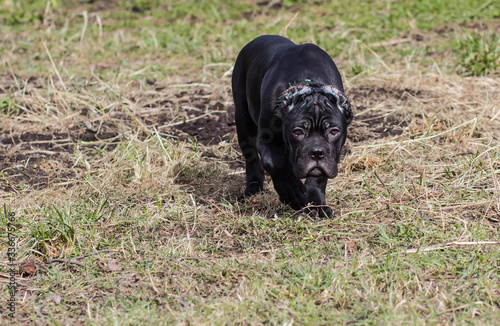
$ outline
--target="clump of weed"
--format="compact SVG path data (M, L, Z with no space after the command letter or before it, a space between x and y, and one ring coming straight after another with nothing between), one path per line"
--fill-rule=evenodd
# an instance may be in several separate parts
M160 3L159 1L151 0L129 0L122 3L122 5L128 10L139 13L151 10L152 8L157 7Z
M465 76L482 76L497 72L500 65L500 37L498 33L494 32L490 32L482 35L466 33L462 38L458 39L458 46L457 51L459 58L458 64L460 73Z

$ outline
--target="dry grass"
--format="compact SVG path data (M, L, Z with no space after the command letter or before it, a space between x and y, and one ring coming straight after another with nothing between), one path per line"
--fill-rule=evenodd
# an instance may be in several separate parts
M353 39L347 58L341 61L347 91L357 108L338 178L329 182L327 200L336 214L333 220L313 220L280 204L269 180L265 191L241 205L235 202L244 185L243 161L236 143L230 85L231 64L237 49L230 43L227 29L220 33L229 55L210 42L202 52L204 56L228 57L226 62L203 61L174 74L159 70L161 59L179 59L179 66L190 60L181 55L135 57L136 52L129 53L132 63L121 68L110 60L96 71L85 55L65 57L52 29L46 43L35 44L44 63L34 71L18 70L26 57L12 32L3 37L13 44L1 66L0 88L4 93L0 108L0 196L3 205L2 226L6 226L5 211L17 213L18 261L27 261L37 271L18 275L17 318L12 320L2 314L0 323L73 324L438 324L493 324L500 315L499 269L500 177L500 82L498 75L463 77L443 68L451 62L428 64L415 53L394 61L395 51L380 54ZM72 30L78 43L67 45L87 54L93 49L103 52L108 37L119 49L137 36L121 30L100 37L98 19L90 14L70 18L85 23ZM257 24L278 24L276 29L292 33L291 12L273 18L271 2L257 18ZM358 75L344 72L356 64L367 68ZM81 65L72 69L60 63L61 57ZM147 26L152 42L159 31ZM7 284L6 271L0 271L0 283ZM402 41L395 46L412 46Z

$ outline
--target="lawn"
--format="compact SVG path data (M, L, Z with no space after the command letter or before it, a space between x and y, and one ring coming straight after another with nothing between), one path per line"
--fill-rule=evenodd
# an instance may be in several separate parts
M223 0L124 0L0 0L0 324L7 325L492 325L500 323L500 15L498 1L448 0L391 1ZM236 55L244 45L260 34L283 34L297 43L316 43L331 55L338 66L355 112L337 177L328 183L326 200L335 213L333 219L316 219L281 204L268 177L265 191L240 204L237 199L245 187L244 162L237 143L230 79Z

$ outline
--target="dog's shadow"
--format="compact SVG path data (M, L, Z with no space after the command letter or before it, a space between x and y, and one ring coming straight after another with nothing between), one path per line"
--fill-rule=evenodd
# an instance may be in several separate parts
M274 190L270 177L266 174L265 189L261 192L241 200L242 195L245 187L245 174L240 160L240 164L224 164L224 158L220 164L216 164L204 162L198 165L185 168L178 174L174 180L175 184L182 186L183 190L193 195L195 201L204 205L216 207L218 209L224 208L243 215L251 215L256 214L270 218L287 216L293 218L301 215L299 211L295 211L288 206L281 203L277 194Z

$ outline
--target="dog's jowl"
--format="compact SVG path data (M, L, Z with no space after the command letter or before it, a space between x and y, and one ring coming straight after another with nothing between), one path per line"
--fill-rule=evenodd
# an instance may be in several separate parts
M264 170L269 173L281 201L288 204L295 209L309 208L311 213L318 212L319 216L332 217L332 211L325 203L325 191L328 178L336 178L341 148L345 144L347 128L353 116L349 100L344 92L341 77L335 64L328 54L317 46L312 44L297 45L282 36L264 35L253 40L242 49L236 61L232 78L232 87L236 113L235 117L239 144L246 161L246 187L243 197L252 196L263 189Z

